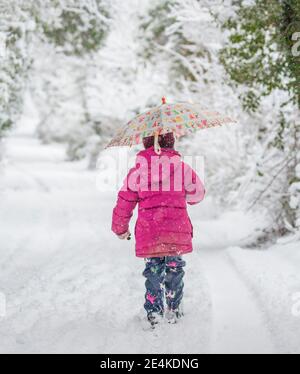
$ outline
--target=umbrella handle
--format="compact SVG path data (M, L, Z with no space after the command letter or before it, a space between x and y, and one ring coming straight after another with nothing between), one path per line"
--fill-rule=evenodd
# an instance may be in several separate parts
M156 154L159 155L161 154L161 148L159 144L158 137L159 136L157 132L155 132L154 139L154 149Z

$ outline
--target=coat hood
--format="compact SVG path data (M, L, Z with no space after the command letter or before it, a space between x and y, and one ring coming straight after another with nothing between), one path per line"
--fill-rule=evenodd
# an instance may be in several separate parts
M161 148L161 154L158 155L155 151L153 146L149 148L141 151L137 154L136 165L137 168L141 168L140 171L140 185L143 186L147 185L148 187L152 183L152 187L164 181L168 178L172 178L176 169L181 166L181 157L180 153L172 149L166 148Z

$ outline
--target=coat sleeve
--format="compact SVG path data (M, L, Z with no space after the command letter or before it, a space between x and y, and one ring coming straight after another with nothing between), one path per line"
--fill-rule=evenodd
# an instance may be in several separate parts
M188 165L184 163L184 184L186 196L186 199L187 203L191 205L196 204L200 202L204 199L205 194L205 190L204 186L202 182L194 170Z
M132 216L134 208L135 208L138 201L138 192L133 190L129 188L128 183L130 176L134 170L131 169L124 181L123 186L119 192L116 205L113 210L112 223L112 230L115 234L120 235L127 232L129 227L129 223Z

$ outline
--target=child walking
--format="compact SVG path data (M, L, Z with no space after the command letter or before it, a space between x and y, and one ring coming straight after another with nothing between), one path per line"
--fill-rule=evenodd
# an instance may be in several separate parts
M192 251L193 228L187 212L187 204L196 204L203 200L205 192L202 182L192 168L183 162L180 155L174 148L175 139L172 132L156 137L147 137L143 139L144 150L138 153L135 167L130 170L118 195L117 203L113 211L112 230L121 239L130 239L129 224L134 209L138 203L138 217L135 228L136 250L136 256L145 258L145 269L143 274L146 279L145 285L146 289L144 307L146 311L148 320L153 328L164 315L170 323L176 323L178 319L182 317L181 303L183 296L183 282L185 262L182 256Z

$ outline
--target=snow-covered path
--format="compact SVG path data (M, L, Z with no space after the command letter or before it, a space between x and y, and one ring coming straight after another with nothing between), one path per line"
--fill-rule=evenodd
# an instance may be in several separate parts
M177 325L162 325L153 332L143 330L141 320L144 288L142 275L143 261L134 257L133 243L120 241L110 233L111 212L115 197L110 193L97 192L94 172L87 171L83 163L65 162L63 148L55 145L42 145L31 134L18 132L7 139L5 162L0 172L0 290L6 299L6 315L0 318L0 352L19 352L160 353L235 353L300 352L300 317L292 313L292 295L300 291L300 265L299 242L264 251L243 250L235 245L250 232L255 222L236 212L217 220L211 212L212 206L208 203L191 211L195 224L195 252L187 257L185 300L185 319Z

